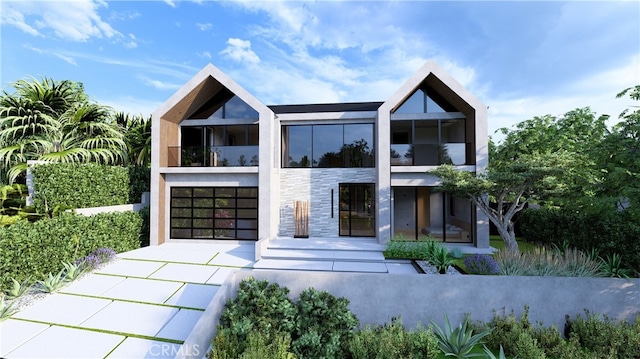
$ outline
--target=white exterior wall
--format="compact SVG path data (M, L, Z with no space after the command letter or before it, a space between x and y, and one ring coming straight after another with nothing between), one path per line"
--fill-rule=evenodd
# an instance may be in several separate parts
M376 173L374 168L285 168L280 170L279 230L278 235L284 237L294 237L294 217L293 210L294 202L309 200L310 204L309 215L309 236L314 237L339 237L339 183L376 183ZM333 208L331 208L331 190L333 190ZM333 211L333 219L331 216Z

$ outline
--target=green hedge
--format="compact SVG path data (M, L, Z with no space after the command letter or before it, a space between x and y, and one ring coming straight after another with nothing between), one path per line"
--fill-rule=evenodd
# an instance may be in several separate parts
M51 219L45 219L32 223L24 220L5 228L0 228L0 287L6 287L10 282L10 277L21 281L31 276L34 281L42 278L49 272L55 273L62 269L62 261L73 261L88 254L97 248L106 247L114 249L118 253L138 248L140 244L140 235L142 220L139 214L134 212L121 212L117 213L101 213L89 217L65 213Z
M553 209L529 209L522 212L520 219L520 226L524 239L529 242L544 244L555 244L559 246L566 242L569 246L585 251L597 249L602 257L608 256L617 253L621 255L626 266L640 272L640 218L634 213L629 211L590 213L581 213L569 210Z
M142 193L150 191L150 168L145 166L132 165L128 167L129 183L129 203L140 203L141 201Z
M94 207L128 204L129 200L129 176L128 169L123 167L109 166L90 163L85 164L71 163L37 165L31 168L35 193L33 203L38 212L46 213L58 206L64 209Z

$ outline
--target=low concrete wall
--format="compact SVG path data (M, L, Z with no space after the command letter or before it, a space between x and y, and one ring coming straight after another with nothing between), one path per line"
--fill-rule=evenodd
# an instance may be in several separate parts
M393 317L401 316L406 327L413 328L420 324L428 324L430 317L441 326L445 312L453 324L462 321L466 313L471 314L472 319L488 321L493 317L494 311L521 314L526 304L530 307L529 315L532 322L540 321L547 326L556 325L562 333L567 313L572 318L588 309L593 312L606 314L610 317L634 322L640 313L640 279L536 277L484 276L473 275L453 276L376 274L281 271L251 271L243 270L232 273L212 301L184 345L178 358L199 358L204 355L215 333L215 328L225 302L235 295L240 281L247 277L268 280L289 288L291 297L296 299L301 291L309 287L328 291L337 297L347 297L350 301L350 308L359 319L362 325L389 323ZM186 355L195 352L194 348L198 348L199 355Z

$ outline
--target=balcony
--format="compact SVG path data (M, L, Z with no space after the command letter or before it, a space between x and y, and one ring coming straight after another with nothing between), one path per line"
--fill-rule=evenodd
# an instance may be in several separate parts
M177 146L168 148L168 167L231 167L258 166L258 160L259 146L195 146L184 147Z
M391 166L437 166L442 164L463 165L473 163L467 157L467 153L471 153L472 143L446 143L442 144L399 144L391 145Z

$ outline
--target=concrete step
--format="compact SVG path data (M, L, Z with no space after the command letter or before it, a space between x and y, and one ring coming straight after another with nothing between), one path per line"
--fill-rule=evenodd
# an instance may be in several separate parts
M383 262L366 262L344 261L331 261L309 260L296 260L264 259L264 258L254 264L254 270L266 269L271 270L290 270L313 271L355 272L366 273L388 273L387 265Z
M262 253L262 259L293 260L337 261L353 261L376 262L381 262L385 259L381 251L341 250L306 249L281 249L268 247L268 249Z
M381 252L385 249L384 245L379 244L375 238L357 237L352 237L348 238L342 237L336 238L277 238L270 241L268 248L273 249L285 249L316 250L329 250L360 251L374 251Z

